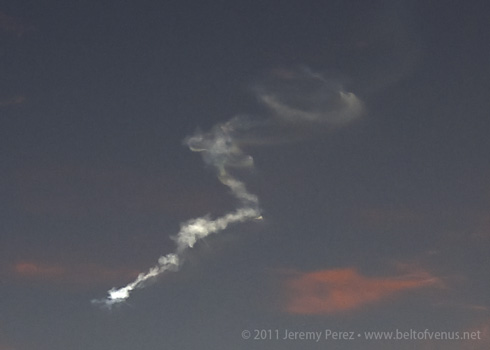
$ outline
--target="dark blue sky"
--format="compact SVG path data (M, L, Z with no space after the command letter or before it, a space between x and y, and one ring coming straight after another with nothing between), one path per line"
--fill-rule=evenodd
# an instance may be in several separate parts
M259 2L115 1L19 1L0 4L0 350L199 349L487 349L490 344L489 282L490 216L489 112L490 108L490 10L486 2L398 1L274 1ZM259 198L264 220L237 224L205 239L187 252L181 270L162 275L155 283L134 292L128 302L109 311L90 304L91 299L104 297L109 288L123 286L156 264L159 256L174 252L179 223L207 214L214 218L234 210L238 204L208 166L182 142L187 136L206 131L237 116L242 129L232 137L243 152L254 157L254 170L236 169L232 171ZM353 341L243 340L242 330L253 330L304 331L410 331L480 331L480 341L367 341L364 336Z

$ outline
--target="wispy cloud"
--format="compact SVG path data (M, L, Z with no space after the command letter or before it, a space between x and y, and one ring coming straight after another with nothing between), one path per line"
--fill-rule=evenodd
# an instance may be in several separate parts
M375 228L386 227L401 225L409 223L421 222L424 218L423 214L410 209L396 208L386 208L373 207L361 209L358 215L361 223Z
M133 215L142 213L159 214L163 213L174 216L179 219L193 213L197 215L213 210L220 210L226 204L226 195L220 196L202 195L210 191L197 184L184 185L181 181L178 174L168 171L156 174L149 174L130 169L61 164L36 165L18 169L13 175L14 181L11 187L15 196L15 203L19 209L30 213L68 218L83 218L101 214L107 217L129 213Z
M459 337L470 337L465 339L443 340L429 340L427 339L420 342L417 348L421 350L437 350L441 349L454 350L488 350L490 347L490 323L487 319L479 322L472 322L472 325L457 331L449 331L451 336L455 337L454 333L458 333Z
M459 302L451 300L442 300L433 305L440 307L453 308L464 310L468 310L477 312L486 313L490 311L489 307L485 305L477 304L466 302Z
M4 107L12 105L18 105L24 103L26 99L25 96L19 95L17 95L12 97L6 98L0 98L0 107Z
M2 324L1 319L0 321L0 350L14 350L19 349L11 345L11 342L7 340L8 338L4 331L4 327Z
M30 262L21 262L14 265L14 270L16 274L26 278L35 278L52 279L56 279L61 277L66 274L67 270L65 267L60 266L56 265L52 265L42 264Z
M304 67L300 69L275 70L260 84L256 88L257 97L274 115L281 122L295 125L302 124L317 124L342 125L348 123L357 118L362 114L364 107L360 99L353 93L344 90L341 85L325 78L320 74L312 71L308 68Z
M15 35L18 37L20 37L26 32L33 29L31 26L26 26L21 19L10 16L0 11L0 32L4 32Z
M0 350L15 350L17 349L13 347L6 344L0 344Z
M490 348L490 319L488 319L469 329L468 330L468 331L473 332L480 332L480 337L482 341L480 343L481 349L486 349Z
M342 268L338 269L330 269L304 273L295 273L286 282L288 298L285 308L286 312L294 314L326 314L343 312L357 309L371 303L378 302L399 292L431 286L441 286L440 280L426 271L420 270L394 277L375 277L363 276L354 268Z
M31 282L33 283L40 282L53 283L58 285L71 286L90 288L96 286L104 286L108 283L120 282L129 279L134 278L138 273L137 271L125 268L114 269L94 264L75 264L47 263L27 260L25 261L20 261L12 265L9 270L9 274L18 280Z
M234 134L236 143L256 146L294 142L321 135L330 130L348 125L359 118L364 112L364 104L354 93L343 88L341 83L305 66L298 67L274 69L253 84L251 90L257 100L265 110L261 118L254 119L243 115L236 116L228 123L241 132Z
M476 222L475 228L471 236L474 239L480 241L486 241L490 240L490 210L485 212L478 214L475 220Z

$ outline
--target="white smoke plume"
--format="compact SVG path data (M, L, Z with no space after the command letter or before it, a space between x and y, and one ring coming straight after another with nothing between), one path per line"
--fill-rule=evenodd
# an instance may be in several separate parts
M316 125L325 124L332 126L344 125L352 121L361 115L363 111L363 104L355 94L343 90L342 86L338 83L325 79L321 74L313 72L307 67L295 70L278 70L273 72L270 77L260 84L256 89L259 100L273 113L274 117L282 122L295 125L304 124Z
M123 287L110 289L106 298L93 300L92 303L109 307L125 301L135 289L142 288L166 271L177 271L183 262L185 252L203 238L226 229L231 224L262 219L258 196L247 191L245 184L230 174L230 168L253 168L253 158L242 151L240 144L266 144L270 134L260 135L257 129L268 130L278 129L287 136L283 139L290 138L298 127L313 124L315 130L321 124L337 125L346 123L358 117L362 111L362 102L352 93L346 92L326 80L319 74L304 68L299 70L282 70L275 73L255 89L258 99L272 112L273 118L255 122L243 117L236 117L225 123L217 125L208 133L198 132L194 135L185 139L184 143L193 151L202 153L204 161L215 169L219 180L230 189L233 196L238 200L240 205L236 210L215 219L205 216L189 220L181 225L180 231L173 238L176 243L175 251L159 258L158 264L141 274L132 282Z
M262 218L257 196L248 192L244 183L230 175L228 168L240 166L245 167L253 167L253 157L244 154L234 141L232 134L236 131L235 118L227 123L216 126L211 132L205 134L197 133L184 141L192 151L201 152L205 161L216 169L219 180L231 190L232 195L238 199L240 203L239 209L213 220L207 216L192 219L182 224L179 233L174 237L177 247L175 251L159 258L156 266L150 268L148 272L139 274L135 280L127 285L118 289L114 288L109 290L107 298L92 300L93 303L109 307L126 300L135 289L144 287L156 277L165 272L178 270L183 261L183 256L186 250L193 247L197 241L209 235L226 229L230 224Z

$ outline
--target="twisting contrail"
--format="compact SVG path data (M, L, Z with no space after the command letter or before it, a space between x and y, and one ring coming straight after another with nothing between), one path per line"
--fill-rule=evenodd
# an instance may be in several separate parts
M245 184L234 177L229 173L228 168L233 167L253 167L253 157L244 154L235 142L232 135L237 130L236 118L228 122L214 127L212 131L206 134L198 133L184 140L192 151L201 152L205 161L216 169L220 181L230 189L233 196L239 200L240 204L239 208L232 212L213 220L208 216L192 219L182 224L179 233L173 238L176 242L177 247L175 251L159 258L158 263L147 272L139 274L134 281L118 289L114 288L108 291L108 296L103 299L94 299L93 303L110 307L127 299L133 290L144 287L149 281L166 271L174 271L178 270L183 260L183 255L186 250L193 247L197 241L209 235L226 229L230 224L257 219L261 219L261 213L257 196L247 191Z
M262 219L258 196L247 191L245 184L233 176L229 170L234 167L253 168L253 158L242 151L238 143L256 145L278 142L284 142L301 138L293 136L301 129L301 136L319 134L326 126L336 127L347 124L362 114L363 104L353 93L344 91L341 87L328 81L320 74L304 68L294 70L278 70L255 89L258 99L271 113L271 117L262 121L253 122L245 117L236 117L225 123L217 125L208 133L198 132L194 135L185 139L184 143L193 151L201 153L205 162L215 168L219 180L230 189L232 194L240 203L239 207L234 211L215 219L205 216L189 220L181 225L180 231L173 238L176 243L175 251L159 258L158 264L138 276L134 281L123 287L110 289L106 298L93 300L93 303L109 307L126 300L135 289L143 287L156 277L164 272L178 270L183 262L185 251L194 246L197 241L211 234L224 230L231 224L253 220ZM258 127L263 129L262 135L251 128ZM276 128L285 136L275 135Z

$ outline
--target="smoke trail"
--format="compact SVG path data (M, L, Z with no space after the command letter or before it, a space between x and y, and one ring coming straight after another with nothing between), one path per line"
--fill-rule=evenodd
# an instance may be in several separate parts
M254 219L262 219L257 196L248 192L244 183L236 179L229 173L228 168L233 167L253 167L253 158L243 153L234 140L233 135L239 126L238 119L236 118L217 126L209 134L197 133L184 141L192 151L201 152L204 160L216 169L220 181L231 190L232 195L238 199L240 203L239 209L213 220L206 216L192 219L182 224L179 233L174 237L177 247L175 251L159 258L158 264L145 273L141 273L134 281L125 286L118 289L114 288L109 290L106 298L92 300L92 303L109 307L126 300L135 289L144 287L156 277L164 272L178 270L183 261L183 255L186 250L193 247L197 241L209 235L226 229L230 224L248 221Z
M332 126L341 126L349 123L359 117L363 111L363 104L355 94L345 91L340 84L326 79L320 74L312 71L307 67L302 67L301 69L273 72L269 78L256 87L256 91L259 101L269 109L277 120L292 125L318 126L325 124Z
M328 81L319 74L304 67L298 70L282 70L274 73L255 90L258 100L271 111L272 117L261 121L252 121L243 117L236 117L225 123L217 125L208 133L198 132L194 135L185 139L184 143L194 152L201 152L204 161L215 169L219 180L230 189L232 194L241 203L236 210L213 220L208 216L192 219L182 224L178 233L173 238L176 243L175 251L159 258L158 264L145 273L141 273L134 281L123 287L110 289L106 298L93 300L93 303L109 307L126 300L135 289L144 287L158 276L167 271L177 271L183 262L184 253L198 241L211 234L224 230L231 224L262 218L257 196L247 191L245 184L231 175L228 169L236 167L253 168L253 158L242 151L239 144L265 144L279 140L284 141L297 140L298 127L307 127L309 136L320 131L324 125L336 126L344 125L358 117L362 112L363 104L353 93L345 91L338 86ZM278 138L272 130L277 130L285 135ZM257 129L266 132L261 134Z

